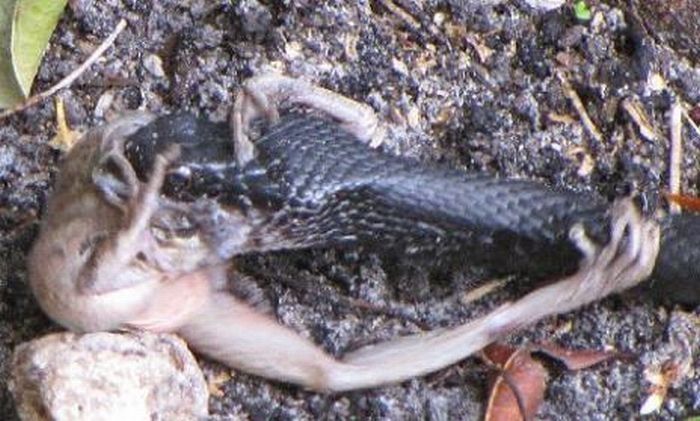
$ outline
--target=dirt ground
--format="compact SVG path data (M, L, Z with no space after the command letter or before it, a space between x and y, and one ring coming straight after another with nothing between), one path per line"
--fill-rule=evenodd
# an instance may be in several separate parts
M76 0L61 21L38 76L35 90L44 90L73 70L124 17L129 25L106 55L61 96L66 104L70 124L85 130L125 111L138 108L160 113L186 109L218 121L225 120L235 91L246 77L271 69L307 79L373 106L386 128L384 150L400 154L472 171L541 180L553 186L591 192L608 199L634 193L648 209L659 204L659 191L668 188L668 111L676 98L694 107L700 100L700 2L681 0L587 1L594 11L592 20L578 23L569 5L550 12L533 10L525 1L399 0L317 2L307 1L194 1ZM276 317L337 355L360 345L428 327L453 325L513 294L519 283L475 304L464 305L464 289L472 274L432 271L416 264L384 260L365 252L322 250L241 258L237 267L260 287ZM676 419L700 413L699 310L653 301L640 289L540 323L511 339L515 343L547 340L570 348L614 348L634 356L574 373L548 362L550 376L545 401L537 417L544 419L636 419L650 388L643 370L673 356L691 360L691 371L674 384L655 418ZM209 405L213 419L473 419L482 416L492 373L474 358L437 373L390 387L327 396L245 375L202 359L205 373L217 387ZM7 376L9 355L17 344L58 329L41 314L26 284L25 256L34 238L60 153L48 144L55 132L54 107L50 101L0 122L0 376ZM700 136L686 125L682 184L685 192L698 195ZM584 126L567 93L567 83L579 96L600 136ZM15 409L3 378L0 388L0 414L9 418ZM630 110L637 105L649 122L641 127ZM356 304L360 301L389 309L384 314Z

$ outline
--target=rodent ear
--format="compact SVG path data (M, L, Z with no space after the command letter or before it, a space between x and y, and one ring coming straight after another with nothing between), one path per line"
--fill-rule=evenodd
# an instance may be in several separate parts
M121 209L125 208L136 195L138 191L139 181L130 163L121 155L113 152L105 155L94 169L92 173L92 179L95 186L107 202Z

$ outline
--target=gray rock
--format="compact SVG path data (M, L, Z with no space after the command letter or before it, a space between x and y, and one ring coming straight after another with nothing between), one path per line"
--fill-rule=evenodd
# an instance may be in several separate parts
M183 420L198 419L207 416L208 388L200 369L183 341L173 335L144 333L97 333L80 335L72 333L56 333L19 345L14 352L10 388L16 402L19 417L24 420Z

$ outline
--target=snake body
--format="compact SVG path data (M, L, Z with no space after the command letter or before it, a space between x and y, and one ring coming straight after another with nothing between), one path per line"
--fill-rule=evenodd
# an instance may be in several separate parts
M593 196L552 189L538 182L471 175L460 171L387 154L371 148L329 121L309 115L290 114L267 129L255 143L256 158L241 168L237 163L228 126L185 114L161 116L128 138L125 144L125 154L141 179L146 180L156 155L173 143L179 144L182 152L166 180L163 192L172 201L196 204L193 220L198 229L208 230L213 247L224 258L248 252L298 248L352 246L359 244L381 247L389 244L406 252L456 252L471 263L497 274L520 273L537 276L556 276L575 272L582 254L568 236L574 224L581 224L590 238L600 246L608 241L609 205ZM662 244L653 275L652 293L677 302L692 304L700 303L700 271L697 266L700 256L700 218L695 215L680 215L662 220ZM228 240L242 225L247 233L245 244L231 244ZM221 214L238 213L237 226L221 226Z

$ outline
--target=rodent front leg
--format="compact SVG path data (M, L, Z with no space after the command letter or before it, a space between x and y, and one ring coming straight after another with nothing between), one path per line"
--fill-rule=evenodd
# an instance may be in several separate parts
M137 277L118 276L131 261L142 251L150 220L158 207L158 197L164 180L167 167L178 155L179 151L175 146L164 155L157 155L152 173L147 183L139 187L137 192L125 203L123 227L119 231L104 238L96 245L91 258L81 272L78 281L78 289L81 293L92 294L100 294L128 287L139 281ZM116 197L111 197L111 201L117 202Z

